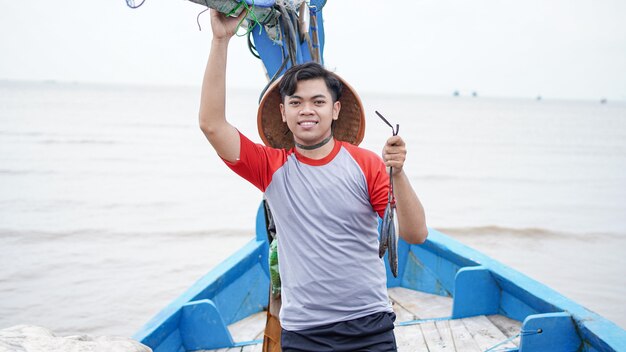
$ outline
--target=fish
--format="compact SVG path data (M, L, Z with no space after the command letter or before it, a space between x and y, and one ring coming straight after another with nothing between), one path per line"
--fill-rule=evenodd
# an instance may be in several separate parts
M380 234L379 253L379 257L382 258L388 249L388 259L391 271L395 278L398 274L397 240L395 210L395 204L391 202L388 202L383 216Z
M394 277L397 277L398 273L397 240L396 228L395 209L396 207L393 186L393 168L389 166L389 179L388 200L383 217L380 232L379 257L382 258L387 250L389 250L388 259L391 271ZM378 116L390 127L391 127L393 136L397 135L399 131L399 124L396 124L395 128L382 114L377 111L375 111Z
M391 271L394 277L398 277L398 257L397 253L398 249L398 245L396 229L395 204L391 205L391 210L389 223L388 246L388 259L390 266Z
M388 247L389 235L389 229L390 219L389 215L391 211L391 203L388 203L384 213L380 230L379 251L379 258L383 257Z

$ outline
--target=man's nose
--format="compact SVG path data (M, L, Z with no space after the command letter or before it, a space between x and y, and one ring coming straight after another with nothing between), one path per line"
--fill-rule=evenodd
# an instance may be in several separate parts
M302 107L300 113L303 114L309 114L313 113L313 104L311 103L306 102L302 104Z

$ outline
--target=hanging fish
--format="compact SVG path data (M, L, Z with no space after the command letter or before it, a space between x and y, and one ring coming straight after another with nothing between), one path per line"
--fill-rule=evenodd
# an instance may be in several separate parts
M382 221L380 233L379 248L379 256L381 259L384 255L388 247L390 218L389 214L392 213L391 209L391 205L389 202L386 207ZM393 215L390 216L393 217Z
M389 167L389 174L388 202L383 216L380 233L379 252L379 257L382 258L387 250L389 250L388 259L391 271L394 277L397 277L398 273L397 241L395 211L395 199L393 187L393 168ZM397 123L395 128L377 111L374 112L388 125L392 128L392 134L396 136L399 130L399 126Z
M391 207L390 221L388 240L388 259L391 271L394 277L398 277L398 266L397 245L396 222L397 220L395 216L395 203Z

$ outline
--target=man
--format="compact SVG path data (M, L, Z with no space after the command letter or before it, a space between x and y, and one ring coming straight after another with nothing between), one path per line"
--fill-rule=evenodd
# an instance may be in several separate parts
M288 127L294 146L288 149L273 148L253 143L227 121L225 115L225 77L228 43L235 32L240 18L228 18L212 9L211 16L213 38L203 83L199 116L201 129L218 154L230 168L265 192L277 228L282 300L280 319L282 329L282 347L284 351L396 351L393 330L394 315L387 295L384 263L378 255L377 217L382 216L386 205L389 177L385 167L392 167L399 233L408 243L421 243L426 239L427 233L423 208L403 170L406 152L405 142L397 135L388 139L383 150L383 158L349 143L333 138L333 125L340 123L342 80L316 63L312 63L291 67L281 79L279 88L270 88L272 92L280 91L279 113L270 116Z

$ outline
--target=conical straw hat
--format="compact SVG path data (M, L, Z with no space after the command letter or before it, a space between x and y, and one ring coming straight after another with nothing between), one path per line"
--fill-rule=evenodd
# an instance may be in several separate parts
M280 79L277 79L267 90L260 103L257 116L257 123L259 134L265 145L275 148L284 149L290 149L295 146L293 136L287 125L282 120L279 104L282 103L279 89ZM354 145L358 145L363 139L365 131L365 115L362 103L358 95L354 89L341 78L337 76L343 85L340 101L341 107L338 119L334 121L333 134L335 139L347 142Z

